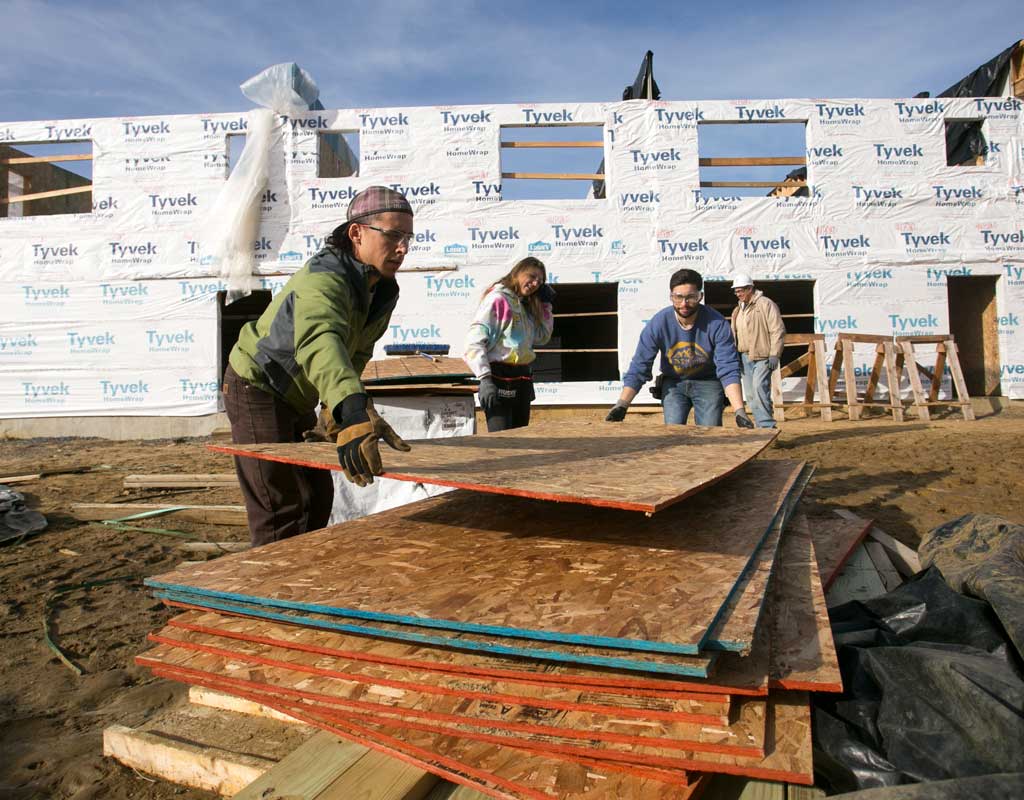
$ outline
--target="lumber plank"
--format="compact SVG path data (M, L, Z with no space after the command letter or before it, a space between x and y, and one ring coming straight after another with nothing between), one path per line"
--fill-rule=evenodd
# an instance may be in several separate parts
M642 520L627 512L567 503L551 504L515 497L501 499L468 492L453 492L242 553L226 556L202 566L146 579L156 589L261 602L270 598L277 607L457 630L655 652L697 654L732 595L803 468L803 463L762 459L746 465L740 474L699 493L685 504ZM300 603L290 585L298 579L304 586ZM694 576L690 584L680 587L679 574ZM417 592L408 592L414 575Z
M84 186L67 188L14 196L5 198L0 198L0 204L10 205L11 204L28 202L35 200L91 192L93 188L91 184Z
M825 791L815 786L802 786L790 784L786 786L786 800L819 800L826 797Z
M502 172L502 178L515 179L564 180L603 180L606 176L602 173L536 173L514 172Z
M700 187L705 188L740 188L744 187L755 188L774 188L780 186L780 181L700 181ZM796 180L786 181L786 186L801 187L807 186L806 180Z
M415 442L410 453L382 449L383 477L495 493L656 513L731 473L769 446L778 434L778 429L743 430L736 428L665 425L609 425L603 422L575 420L551 420L504 432ZM301 443L236 445L206 445L211 450L241 457L252 457L341 471L334 443ZM630 475L632 480L620 480L619 475Z
M0 159L0 164L10 164L8 165L79 161L92 160L92 154L66 154L64 155L30 156L20 157L15 157Z
M208 745L197 745L164 735L137 730L121 725L111 725L103 731L103 755L116 759L124 765L178 784L215 792L227 796L234 795L275 765L273 761L252 755L232 752Z
M818 517L808 521L820 570L821 580L826 591L829 589L853 551L865 537L872 524L870 520L862 519L847 509L834 509L835 513L840 519Z
M236 713L265 718L296 725L305 725L290 715L284 714L266 706L225 693L208 689L198 686L191 686L189 690L189 702L194 705Z
M858 545L826 594L829 607L854 600L865 601L885 594L886 590L873 564L862 545Z
M892 563L905 577L910 577L921 571L921 564L917 553L911 548L900 542L873 524L869 529L868 536L882 545L885 549Z
M182 542L177 546L181 549L194 553L209 553L222 554L240 552L250 549L251 545L247 542Z
M885 587L886 591L891 591L899 587L902 583L902 579L890 560L881 544L867 539L863 545L870 559L874 565L882 582Z
M828 615L825 593L821 583L810 530L806 517L799 512L784 534L770 588L764 622L771 636L769 685L773 688L834 692L843 691L842 679Z
M500 143L502 148L603 148L604 144L602 141L504 141Z
M123 483L124 488L209 488L216 487L237 486L238 479L234 473L218 473L214 474L141 474L125 476Z
M269 797L285 797L296 800L325 800L330 797L367 797L400 799L426 778L430 788L437 779L405 763L387 757L334 735L321 731L255 780L235 796L235 800L265 800ZM367 777L375 772L378 776L379 782L374 786L372 795L366 793L368 789ZM343 789L350 791L348 795L338 794Z
M751 166L801 166L806 165L806 158L802 156L792 157L711 157L699 158L699 166L720 167Z
M80 520L109 520L166 508L168 504L136 503L72 503L71 508L71 515ZM247 519L244 505L204 505L178 508L168 514L180 519L184 519L219 525L247 525Z

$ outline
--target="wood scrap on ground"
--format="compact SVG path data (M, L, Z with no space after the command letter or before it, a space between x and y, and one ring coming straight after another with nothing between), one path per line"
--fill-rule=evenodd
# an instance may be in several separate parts
M72 503L71 514L77 519L86 521L119 519L126 516L146 513L167 509L167 514L173 514L176 518L212 524L244 526L248 523L244 506L238 505L170 506L166 504L144 503Z
M219 473L215 474L138 474L125 476L123 483L124 488L202 488L225 487L237 487L239 478L233 473Z

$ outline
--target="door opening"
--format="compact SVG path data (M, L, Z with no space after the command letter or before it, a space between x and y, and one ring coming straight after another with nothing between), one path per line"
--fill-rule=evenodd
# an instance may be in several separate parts
M947 276L947 285L950 332L955 338L961 366L969 396L999 396L1001 392L996 291L998 276Z

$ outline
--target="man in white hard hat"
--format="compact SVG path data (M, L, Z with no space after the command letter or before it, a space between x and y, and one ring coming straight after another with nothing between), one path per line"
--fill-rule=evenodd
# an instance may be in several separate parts
M734 276L732 284L733 291L739 302L731 315L731 325L741 359L743 391L751 407L757 427L766 428L776 428L771 397L771 375L778 368L784 345L785 329L778 306L760 291L755 289L753 279L747 274L739 273Z

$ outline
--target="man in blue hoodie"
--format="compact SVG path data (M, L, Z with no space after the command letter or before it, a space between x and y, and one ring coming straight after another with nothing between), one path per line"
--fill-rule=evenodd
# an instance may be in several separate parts
M670 277L671 306L658 312L643 329L629 368L623 379L623 388L619 398L605 420L618 423L624 419L629 405L643 385L652 379L652 367L655 356L660 352L663 380L661 392L665 424L686 424L692 407L696 426L721 426L726 396L735 412L737 427L754 428L753 424L744 409L740 385L741 364L728 320L715 310L703 305L702 276L694 270L680 269Z

